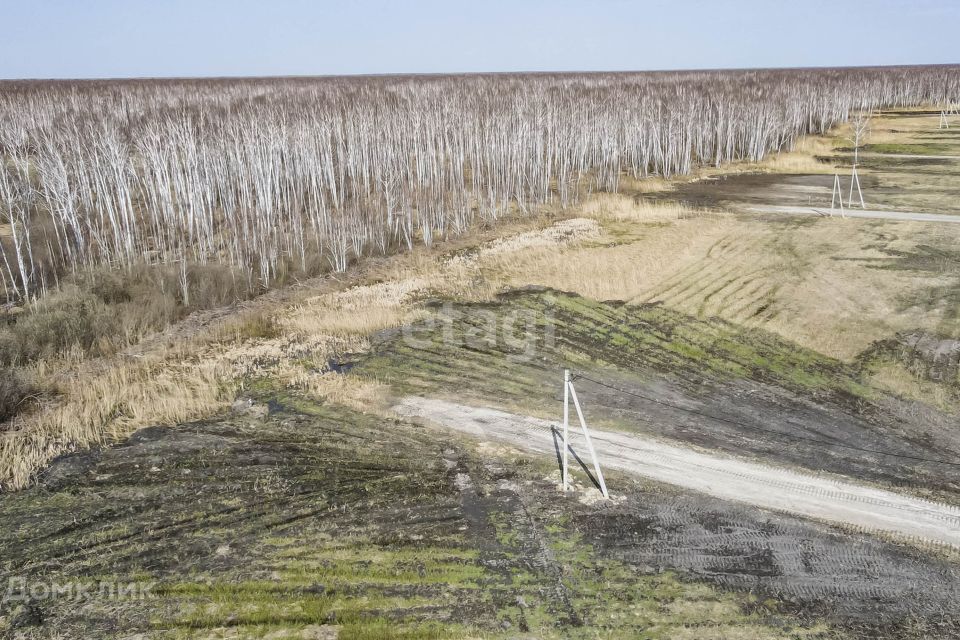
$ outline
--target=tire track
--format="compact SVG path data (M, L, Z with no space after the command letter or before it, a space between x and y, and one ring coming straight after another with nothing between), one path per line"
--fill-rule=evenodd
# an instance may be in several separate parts
M960 215L918 212L877 210L863 210L854 208L844 210L842 216L852 218L882 219L896 221L928 222L941 223L960 223ZM839 209L832 212L827 208L822 207L818 208L812 207L786 206L764 205L760 206L751 206L747 208L751 212L790 215L815 216L823 217L827 216L842 217Z

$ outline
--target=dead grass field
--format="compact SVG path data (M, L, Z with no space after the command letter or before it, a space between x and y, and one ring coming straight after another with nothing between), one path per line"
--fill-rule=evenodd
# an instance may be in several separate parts
M532 283L575 292L599 300L624 300L636 304L658 302L698 317L719 317L750 326L762 327L832 357L850 361L873 342L903 330L917 328L947 335L960 335L955 301L945 299L921 306L910 298L957 282L956 265L946 261L941 269L912 269L897 261L922 246L955 247L960 240L960 231L949 227L910 223L831 219L776 222L724 213L695 212L683 207L636 204L626 196L603 196L585 209L603 223L606 233L593 241L548 251L530 250L491 264L492 279L500 278L501 286L517 287Z
M950 135L949 130L939 130L940 118L939 113L931 113L927 110L916 109L894 113L882 112L874 116L871 121L868 139L868 144L905 144L929 142L931 138L940 138ZM837 128L837 132L845 137L849 137L850 125L843 125ZM958 119L954 118L954 127Z
M343 354L364 352L369 333L415 321L423 313L414 303L432 295L494 295L495 283L476 289L489 263L508 261L510 255L576 241L600 233L596 223L588 219L565 220L541 229L537 220L502 238L464 247L451 255L440 249L397 257L362 278L376 281L364 284L348 281L332 292L312 296L308 287L283 303L269 303L227 317L175 343L159 340L149 350L86 361L78 350L56 360L41 360L27 367L32 378L56 381L59 396L53 405L14 419L0 435L0 487L14 490L28 485L34 473L55 457L76 448L116 441L143 427L159 424L175 424L209 415L228 407L245 380L266 378L365 410L376 410L385 400L376 398L377 384L344 380L328 373L328 362Z

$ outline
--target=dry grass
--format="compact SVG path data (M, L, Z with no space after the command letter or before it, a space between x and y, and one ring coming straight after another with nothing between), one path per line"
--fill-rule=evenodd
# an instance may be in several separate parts
M933 132L938 130L940 119L938 115L920 117L876 116L871 119L870 129L866 142L870 144L897 144L923 142L930 141L916 134ZM845 138L851 137L850 125L840 125L838 129L838 136Z
M210 415L229 407L242 380L251 377L269 376L289 385L320 388L316 375L308 376L300 362L307 359L320 362L343 353L367 348L365 339L322 335L310 335L300 332L273 337L251 337L239 342L218 342L223 335L221 327L207 336L135 359L115 358L108 363L88 362L68 378L59 377L57 384L61 394L54 406L17 418L0 437L0 489L18 489L27 485L33 473L57 456L77 448L117 441L146 426L178 423ZM48 363L39 362L34 375L44 379ZM342 392L332 398L348 397Z
M745 625L739 622L726 624L711 621L670 628L670 640L768 640L772 637L770 629L760 624L752 625ZM825 630L821 628L804 629L800 628L791 628L788 632L790 637L799 640L806 638L820 638L825 637ZM686 616L689 610L694 608L683 602L676 613L679 616Z
M374 319L347 317L348 321L361 328L368 324L377 329L400 325L422 312L412 307L413 302L430 297L446 296L472 300L489 300L498 292L512 285L504 277L516 262L525 256L543 253L556 254L566 247L599 240L602 234L601 225L593 218L571 218L547 226L497 238L451 255L435 254L420 254L414 259L399 261L391 268L380 273L381 282L310 300L298 312L299 318L292 321L316 327L324 323L327 313L333 313L335 321L341 314L360 309L374 309Z
M904 302L948 282L942 275L902 268L877 269L878 264L889 264L890 251L908 252L925 243L955 245L960 238L958 230L951 227L928 227L920 223L878 223L826 220L794 231L784 250L797 257L791 260L799 268L777 293L779 312L765 326L818 351L843 359L852 359L873 342L905 330L920 329L933 333L956 334L960 326L948 305L915 306Z
M388 415L390 408L394 404L391 398L391 390L389 386L374 380L370 380L354 376L334 375L321 375L306 373L303 377L293 382L298 387L308 391L329 402L340 404L361 412Z
M26 485L35 471L57 456L77 448L114 441L142 427L160 424L174 424L197 418L227 406L233 396L228 373L220 362L201 361L177 363L167 359L151 363L118 364L93 377L74 380L63 386L63 396L56 405L46 410L18 419L11 430L0 435L0 488L17 489Z
M515 254L525 250L546 248L554 249L575 241L587 240L598 237L601 231L599 226L594 220L583 218L574 218L559 222L546 228L522 233L508 237L495 240L480 247L475 258L481 261L491 257Z
M24 377L21 372L15 369L0 365L0 423L5 421L20 413L36 394L36 390Z
M420 312L409 307L406 303L429 287L429 283L425 278L411 277L400 280L353 287L344 291L307 298L282 315L278 321L284 333L309 335L362 336L384 329L401 325L416 319Z
M683 179L689 179L689 177L683 177L665 178L658 176L650 176L637 178L627 175L620 177L620 191L629 193L644 194L663 193L673 191L677 183Z
M702 212L696 211L681 204L667 203L657 203L647 200L634 198L623 194L598 193L583 203L579 210L580 214L594 218L601 221L636 222L662 222L673 221L702 215Z
M347 354L354 354L366 351L370 346L364 336L333 336L301 331L269 340L251 341L233 346L224 352L209 355L229 364L232 372L231 379L240 381L251 378L268 378L285 386L309 392L326 401L347 406L362 412L385 413L389 405L388 388L376 382L354 376L346 376L327 370L326 363Z
M876 386L902 398L918 401L935 407L953 415L960 413L960 399L950 387L921 378L912 373L901 363L888 362L876 368L871 374L870 379Z
M905 297L948 282L938 275L902 269L876 269L878 263L889 259L891 251L908 252L919 244L954 244L960 241L960 233L952 228L932 230L921 223L887 223L834 219L816 220L804 225L777 226L721 214L692 216L688 210L666 206L649 214L638 210L637 219L660 222L652 225L631 225L629 234L607 237L608 242L572 244L558 250L521 252L487 266L499 286L545 285L602 300L626 300L634 303L659 302L699 317L718 316L745 325L764 328L827 355L850 361L875 341L905 330L918 328L932 332L960 332L960 323L950 319L949 306L916 307L904 305ZM608 221L629 220L629 209L622 199L603 198L591 208Z
M831 163L819 161L814 157L798 152L786 152L772 157L756 165L758 171L791 174L832 174L837 171L837 167Z
M592 219L576 219L499 238L452 257L424 251L411 256L400 256L384 273L384 280L319 295L305 295L266 311L262 309L245 310L172 345L160 340L152 350L137 353L136 359L120 355L100 360L86 360L83 350L67 349L54 359L41 359L30 366L31 377L56 381L60 394L54 406L16 419L0 437L0 489L20 489L28 484L33 474L57 456L77 448L116 441L145 426L177 423L206 416L228 407L244 379L264 377L314 393L325 400L367 411L385 411L385 387L374 381L343 376L325 370L327 361L349 353L360 353L369 348L367 336L376 331L408 323L424 313L413 304L425 296L469 291L487 264L533 249L553 250L562 245L599 235L599 225ZM492 295L493 289L486 288L483 295Z
M630 300L642 296L679 266L703 256L717 239L731 232L733 221L722 214L684 220L685 208L664 206L652 216L652 220L674 219L671 223L636 226L632 236L628 238L609 237L607 243L596 243L591 246L573 245L561 251L549 250L530 251L497 261L497 267L503 287L517 287L529 284L537 284L574 292L598 300Z

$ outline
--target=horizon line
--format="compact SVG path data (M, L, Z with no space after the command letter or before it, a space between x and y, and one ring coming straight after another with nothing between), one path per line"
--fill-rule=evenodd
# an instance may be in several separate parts
M360 78L425 77L498 76L515 75L519 76L542 75L577 75L667 73L707 73L743 71L795 71L881 69L947 67L960 67L960 62L943 63L911 63L897 64L788 66L758 67L702 67L608 70L472 71L428 72L386 72L364 73L320 74L238 75L195 75L139 76L38 77L0 78L0 83L25 82L113 82L136 81L182 81L205 80L260 80Z

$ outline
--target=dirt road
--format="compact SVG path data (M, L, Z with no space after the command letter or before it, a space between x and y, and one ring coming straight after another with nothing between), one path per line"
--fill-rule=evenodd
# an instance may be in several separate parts
M708 494L720 498L748 503L760 507L848 525L872 531L879 531L941 543L960 549L960 509L853 483L835 476L805 474L725 456L704 453L636 434L590 430L602 467L635 473L652 479ZM561 429L557 423L486 408L472 407L434 399L410 396L393 408L400 415L420 418L485 439L497 440L546 456L558 455L553 429ZM571 449L590 467L589 456L578 428L571 431ZM582 478L583 469L575 468Z
M878 152L868 152L860 151L859 157L878 158L908 159L931 160L960 160L960 156L954 155L943 155L913 154L886 153Z
M926 213L918 212L887 211L877 210L864 210L856 208L845 208L842 215L848 217L859 218L882 219L900 221L960 223L960 215ZM746 208L750 211L765 213L777 213L791 215L811 215L840 217L841 213L839 209L832 210L828 207L781 206L767 205L755 205Z

